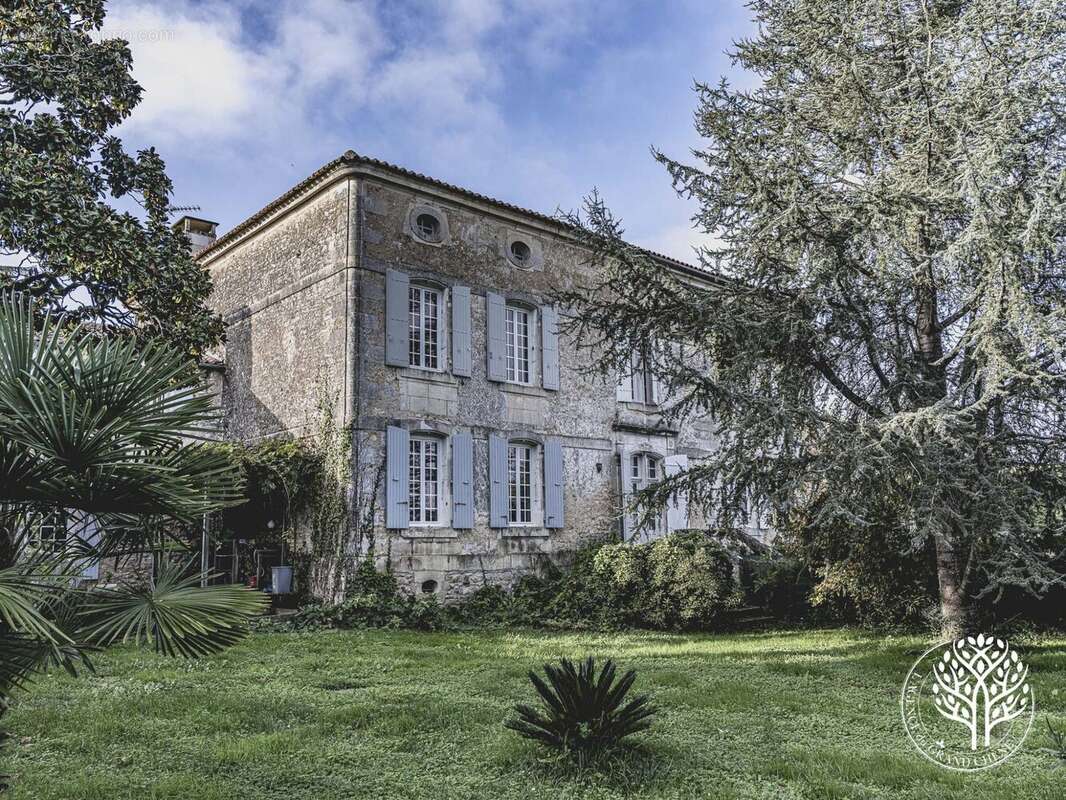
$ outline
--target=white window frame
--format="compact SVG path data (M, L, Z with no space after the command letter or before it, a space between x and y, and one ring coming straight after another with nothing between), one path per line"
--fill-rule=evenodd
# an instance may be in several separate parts
M639 350L635 350L631 359L631 371L628 378L630 382L630 395L635 403L650 406L659 406L659 391L658 382L654 373L643 353ZM638 387L643 384L643 396L638 397ZM638 375L642 380L638 382Z
M626 469L631 493L630 502L636 493L661 481L665 476L665 459L657 454L646 451L630 453ZM667 532L668 528L665 510L662 510L650 524L638 526L639 517L634 515L632 539L642 535L649 538L657 538Z
M408 289L408 367L434 372L446 372L447 342L447 291L439 286L412 282ZM431 319L435 325L436 345L435 351L426 345L431 329L427 324ZM427 298L433 296L437 305L435 318L426 314ZM417 313L414 307L417 295Z
M535 385L538 379L537 371L538 343L538 315L537 310L524 305L508 303L505 307L504 315L505 363L505 380L509 383L526 386ZM523 338L518 323L520 314L525 318L526 328L524 337L525 371L519 369L522 361L519 357Z
M518 439L507 441L507 488L508 522L509 527L538 527L542 526L543 506L543 462L541 448L537 442L527 440ZM522 484L515 481L520 467L519 459L524 453L528 458L528 509L523 509L521 502L524 498L521 492Z
M407 462L409 486L408 519L410 527L439 527L446 525L447 515L447 498L446 487L447 451L446 440L438 436L410 435L409 440ZM423 499L431 494L425 490L432 485L436 501L435 505L431 508L424 504ZM435 470L435 480L431 484L427 477L431 467Z
M29 522L29 546L38 552L55 553L63 552L70 537L69 520L66 512L60 508L46 512L34 513Z

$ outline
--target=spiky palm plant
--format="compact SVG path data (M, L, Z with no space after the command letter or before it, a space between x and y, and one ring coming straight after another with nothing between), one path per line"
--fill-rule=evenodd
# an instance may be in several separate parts
M584 766L592 758L614 747L625 737L650 727L656 710L646 695L626 700L636 678L635 670L628 671L616 682L616 668L612 660L606 660L598 675L594 658L590 657L577 665L565 657L557 665L545 664L543 668L547 682L531 671L529 677L542 701L542 709L523 704L514 706L519 718L505 721L505 726L526 737L567 753Z
M262 609L263 595L239 587L195 587L176 566L164 566L147 586L125 585L106 590L83 588L78 579L89 560L117 554L165 549L167 536L196 525L203 515L240 499L239 471L220 450L203 442L218 416L186 357L163 343L111 338L37 313L26 298L0 292L0 701L44 666L57 665L72 671L88 665L87 652L116 641L147 640L164 654L192 656L218 651L238 639L248 616ZM64 515L63 535L43 546L29 535L38 520L56 512Z

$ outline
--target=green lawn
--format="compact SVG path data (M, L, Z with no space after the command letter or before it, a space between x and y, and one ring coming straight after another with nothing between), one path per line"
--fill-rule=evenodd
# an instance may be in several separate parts
M15 737L5 768L17 776L13 798L103 799L128 798L314 798L493 798L859 798L1060 799L1066 796L1066 769L1055 770L1043 732L1036 726L1023 751L1007 764L976 776L950 772L924 761L907 742L899 719L898 694L908 668L925 643L915 638L887 638L836 631L709 636L508 633L434 634L375 632L257 635L224 655L197 662L170 661L130 648L101 656L97 675L74 679L58 673L42 680L20 698L4 722ZM625 766L586 776L540 757L536 748L500 726L514 702L532 697L525 671L547 659L588 654L612 656L639 669L638 689L652 693L663 713ZM1045 712L1066 723L1066 639L1025 642L1042 725Z

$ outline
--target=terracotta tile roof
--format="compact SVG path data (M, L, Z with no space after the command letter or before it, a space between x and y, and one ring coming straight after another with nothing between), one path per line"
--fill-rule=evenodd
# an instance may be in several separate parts
M503 201L479 193L385 161L361 155L352 150L347 150L340 156L327 163L273 201L228 231L214 242L196 254L198 260L232 241L295 199L309 191L317 184L339 168L346 166L370 166L458 194L470 199L523 215L556 227L563 231L570 229L567 224L552 216ZM668 264L697 273L706 272L699 267L650 250L642 249L647 254Z

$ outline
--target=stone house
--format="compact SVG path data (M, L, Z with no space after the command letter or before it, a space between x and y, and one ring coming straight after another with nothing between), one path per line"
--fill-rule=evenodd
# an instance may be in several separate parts
M626 492L706 456L715 447L711 424L698 418L673 429L661 423L654 377L636 370L613 385L582 371L591 355L556 329L562 312L550 304L551 290L571 285L582 276L584 258L569 230L553 219L348 150L224 235L213 239L214 223L192 220L178 223L198 233L198 257L214 278L213 304L227 325L222 390L227 438L249 442L272 436L302 436L315 416L316 394L324 386L336 398L338 422L352 428L353 495L366 499L379 473L375 540L388 543L394 570L410 588L452 599L488 582L509 584L514 577L595 538L652 536L699 523L680 502L642 530L620 512ZM662 265L699 281L700 270L662 256Z

